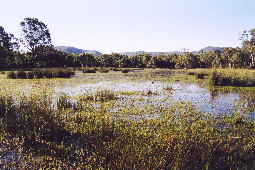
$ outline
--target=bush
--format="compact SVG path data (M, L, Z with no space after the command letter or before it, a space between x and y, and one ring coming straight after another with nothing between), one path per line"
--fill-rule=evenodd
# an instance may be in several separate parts
M58 97L57 102L57 108L60 109L64 109L73 108L73 104L70 100L70 97L66 95L62 95Z
M107 73L111 70L107 69L103 68L105 69L100 69L99 72L102 73Z
M132 70L127 69L124 69L120 72L124 73L127 73L131 71Z
M44 78L44 72L39 70L37 71L33 71L34 77L34 78L41 79L39 78Z
M27 73L24 71L18 71L16 72L17 78L22 79L27 79Z
M16 79L17 77L16 73L14 71L10 71L9 73L8 71L7 78L13 79Z
M27 79L34 79L34 75L35 77L34 72L29 71L28 73L27 71Z
M116 94L113 92L109 90L104 90L100 91L97 91L95 94L91 95L84 95L80 97L80 100L85 101L99 101L103 102L112 100L116 100L118 98Z
M194 75L197 77L195 78L200 79L205 79L203 78L207 75L202 73L198 73Z
M83 69L82 72L85 73L96 73L97 69L93 68L86 68L88 69Z
M116 71L123 71L119 68L114 68L111 70Z

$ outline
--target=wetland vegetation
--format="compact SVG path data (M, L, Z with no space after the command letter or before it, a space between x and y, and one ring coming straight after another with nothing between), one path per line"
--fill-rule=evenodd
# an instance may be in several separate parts
M18 43L13 36L0 27L0 67L2 71L0 77L0 169L7 169L152 169L254 169L255 165L255 69L255 47L255 30L243 32L243 48L225 48L223 52L219 51L201 52L197 54L189 53L153 56L145 54L133 56L128 56L120 54L106 54L98 56L87 54L69 54L58 51L52 47L49 30L44 23L35 18L26 18L21 23L22 30L25 35L22 40L27 48L27 52L21 52L18 47Z
M78 70L73 78L33 79L29 80L19 79L8 79L5 74L0 74L1 82L0 104L1 116L1 168L65 168L89 169L100 168L121 169L125 168L150 169L169 169L173 168L180 169L250 169L255 166L254 157L254 140L255 126L252 108L255 100L255 89L251 87L244 87L240 89L233 87L214 87L214 90L210 85L210 76L205 76L204 79L197 78L195 74L189 74L189 72L199 72L203 70L195 70L144 69L123 74L118 71L110 71L106 74L101 72L95 73L84 73ZM204 70L206 72L213 72L213 70ZM247 96L250 92L251 96Z

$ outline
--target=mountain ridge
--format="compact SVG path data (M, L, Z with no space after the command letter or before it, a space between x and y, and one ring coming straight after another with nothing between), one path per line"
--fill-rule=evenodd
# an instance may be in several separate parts
M98 56L104 54L96 50L88 50L80 49L75 47L69 46L55 46L55 50L56 49L63 52L77 54L86 53L91 54L95 56ZM135 52L129 51L131 52L119 52L118 54L126 55L129 56L133 56L141 54L146 54L154 56L161 55L179 54L183 54L185 52L183 51L178 51L160 52L155 52L137 51L133 51ZM200 52L218 51L223 52L225 47L208 46L204 48L203 48L200 50L196 51L192 51L192 53L197 54L202 53Z

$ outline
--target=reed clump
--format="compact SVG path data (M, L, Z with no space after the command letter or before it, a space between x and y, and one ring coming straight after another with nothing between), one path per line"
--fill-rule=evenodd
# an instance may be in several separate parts
M104 102L113 100L117 100L118 99L118 95L114 92L110 90L100 90L102 91L98 91L94 94L90 94L90 95L85 94L81 96L80 95L80 100L83 101L97 101Z
M32 79L49 78L71 78L74 74L75 76L75 72L70 70L58 69L51 69L47 70L42 70L24 71L12 71L8 72L7 77L7 78L12 79Z

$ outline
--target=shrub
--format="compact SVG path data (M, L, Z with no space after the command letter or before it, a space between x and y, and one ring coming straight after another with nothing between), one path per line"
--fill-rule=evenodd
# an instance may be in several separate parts
M44 74L43 71L37 70L39 71L33 71L34 77L34 78L41 79L39 78L44 78Z
M18 71L16 72L17 78L22 79L27 79L27 73L24 71Z
M97 69L93 68L86 68L88 69L83 69L82 72L85 73L96 73Z
M111 70L104 68L102 69L100 69L99 72L102 73L107 73Z
M207 75L202 73L198 73L194 75L197 77L195 78L200 79L205 79L203 78Z
M127 73L131 71L132 70L127 69L124 69L120 72L124 73Z
M14 71L10 71L9 73L8 71L7 78L13 79L16 79L17 77L16 73Z
M30 79L34 79L34 75L35 77L34 72L29 71L28 73L27 71L27 78Z
M112 100L116 100L118 98L116 94L113 92L109 90L104 90L100 91L97 91L95 94L91 95L84 95L79 98L83 101L89 100L90 101L99 101L103 102Z
M70 97L66 95L62 95L58 97L57 102L57 108L60 109L64 109L73 108L73 104L70 100Z
M114 68L111 70L116 71L123 71L119 68Z

